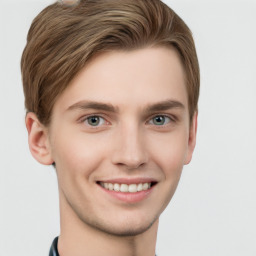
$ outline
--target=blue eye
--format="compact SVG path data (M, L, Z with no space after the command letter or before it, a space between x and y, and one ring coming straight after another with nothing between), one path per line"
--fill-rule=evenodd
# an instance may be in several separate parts
M85 120L86 123L91 126L98 126L104 124L105 121L104 118L97 116L89 116L91 117L87 117Z
M155 117L151 119L150 124L153 124L159 126L165 125L171 121L171 118L163 115L158 115L160 116L155 116Z

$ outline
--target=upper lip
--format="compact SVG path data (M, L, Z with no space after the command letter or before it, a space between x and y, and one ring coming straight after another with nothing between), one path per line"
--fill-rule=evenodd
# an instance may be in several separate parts
M99 182L108 183L109 183L116 184L114 183L123 184L131 184L148 183L153 183L157 182L156 179L145 177L140 177L136 178L117 178L109 179L99 180Z

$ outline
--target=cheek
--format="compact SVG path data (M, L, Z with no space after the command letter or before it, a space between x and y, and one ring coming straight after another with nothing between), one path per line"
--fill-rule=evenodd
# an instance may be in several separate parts
M89 136L83 133L79 133L64 131L56 135L54 142L53 151L53 157L56 163L57 169L62 172L62 176L64 174L72 176L79 176L89 177L91 173L95 170L106 157L107 153L107 146L96 136L98 135Z
M179 182L185 160L187 152L187 135L185 131L181 132L168 133L163 136L159 136L158 139L154 139L155 143L157 140L157 143L151 144L156 146L150 148L152 149L151 154L153 162L155 163L162 173L162 179L161 186L158 188L162 191L158 192L163 196L161 201L159 198L160 208L161 206L161 212L164 210L171 200L175 192Z
M180 131L164 135L157 138L151 140L151 156L153 157L153 161L161 168L167 179L169 175L170 176L179 176L182 170L186 158L188 147L188 136L185 130L184 131Z

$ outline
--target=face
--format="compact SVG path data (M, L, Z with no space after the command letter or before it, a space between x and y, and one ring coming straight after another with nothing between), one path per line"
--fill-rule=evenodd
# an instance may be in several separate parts
M51 157L56 164L60 192L63 199L61 208L68 208L86 225L110 234L121 235L132 235L139 234L145 231L156 221L171 199L179 181L183 166L190 161L195 142L195 118L190 127L187 95L183 68L178 56L174 49L159 47L142 49L128 52L118 51L110 52L99 56L89 63L76 77L58 99L53 110L52 122L49 131L49 145Z

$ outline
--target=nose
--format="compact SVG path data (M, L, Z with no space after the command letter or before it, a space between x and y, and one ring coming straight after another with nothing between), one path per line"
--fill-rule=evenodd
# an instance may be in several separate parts
M129 126L119 130L115 135L113 143L114 147L114 151L112 155L112 163L116 165L123 166L127 169L131 170L132 169L136 169L144 165L148 162L148 155L146 147L145 140L142 130L141 132L138 127Z

